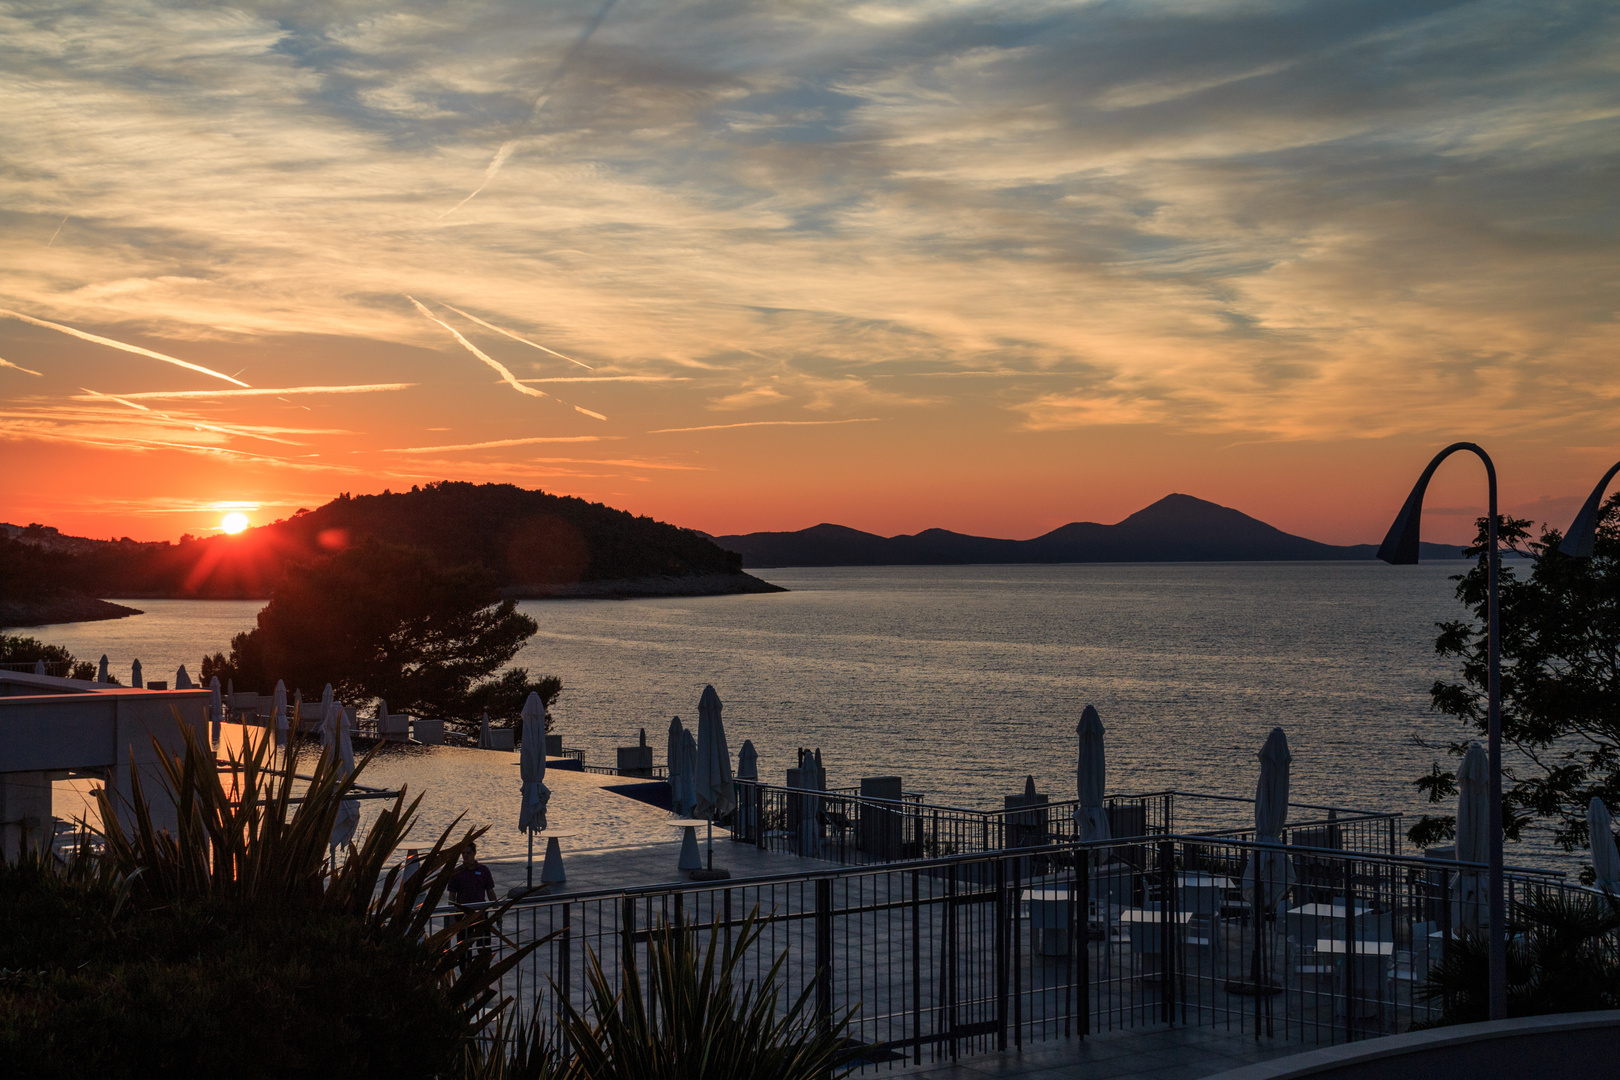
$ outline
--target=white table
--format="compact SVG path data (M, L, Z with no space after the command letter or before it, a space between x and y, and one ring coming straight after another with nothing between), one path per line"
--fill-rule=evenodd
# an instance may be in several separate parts
M1286 934L1296 942L1305 943L1315 939L1333 937L1342 939L1345 935L1346 907L1342 904L1311 903L1288 909L1285 915ZM1357 903L1353 912L1358 923L1373 913L1371 906Z
M1358 940L1348 943L1341 938L1318 938L1315 943L1318 954L1334 956L1339 964L1347 1002L1352 996L1365 1002L1370 1001L1382 1006L1387 996L1385 990L1395 948L1394 942L1377 940ZM1347 945L1351 947L1347 956Z
M1219 913L1233 885L1231 878L1204 873L1182 872L1176 878L1180 907L1189 912L1214 915Z
M560 885L566 881L566 874L558 840L577 837L580 833L576 830L547 830L535 832L533 835L546 840L546 848L541 877L542 884Z
M707 819L670 819L669 825L683 829L682 845L678 861L678 869L687 871L704 869L704 862L698 847L695 831L698 826L712 826L712 822Z
M1161 952L1161 934L1160 927L1164 920L1161 910L1128 908L1120 912L1119 920L1126 927L1130 936L1132 951L1141 954L1157 954ZM1183 926L1192 919L1192 912L1176 912L1174 922Z
M1062 956L1069 952L1070 894L1066 888L1029 888L1022 891L1022 898L1029 906L1031 937L1031 952L1037 955Z

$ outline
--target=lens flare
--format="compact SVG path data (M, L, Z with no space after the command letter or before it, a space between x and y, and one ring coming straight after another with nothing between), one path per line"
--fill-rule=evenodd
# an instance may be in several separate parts
M245 514L238 512L225 514L220 525L223 531L230 534L237 534L249 527L250 521Z

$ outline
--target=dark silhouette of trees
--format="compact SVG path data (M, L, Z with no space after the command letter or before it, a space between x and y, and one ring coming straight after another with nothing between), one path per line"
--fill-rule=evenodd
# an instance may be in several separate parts
M257 628L234 637L229 658L217 654L205 662L204 671L268 693L278 678L309 699L331 682L339 698L350 704L385 699L391 711L463 723L473 722L486 707L494 718L514 718L531 690L553 701L562 688L555 676L532 680L521 667L492 678L537 630L535 622L501 599L491 573L478 566L445 567L427 551L367 539L330 557L290 567L257 619Z
M1593 559L1569 558L1556 550L1562 534L1549 528L1532 540L1529 520L1505 518L1498 524L1503 543L1534 558L1527 577L1520 577L1511 561L1503 564L1500 589L1502 727L1504 743L1504 824L1511 839L1537 819L1550 823L1554 839L1568 851L1587 844L1586 806L1593 795L1614 806L1620 799L1620 495L1607 500L1601 515ZM1485 523L1481 518L1479 536L1468 552L1477 563L1457 580L1457 593L1472 617L1440 624L1436 652L1460 660L1460 681L1437 681L1430 692L1435 710L1465 721L1482 739L1487 732L1485 612L1486 608ZM1454 817L1428 815L1410 829L1409 838L1421 847L1454 834ZM1456 794L1456 774L1437 763L1415 783L1435 802ZM1450 756L1461 757L1466 742L1448 745Z

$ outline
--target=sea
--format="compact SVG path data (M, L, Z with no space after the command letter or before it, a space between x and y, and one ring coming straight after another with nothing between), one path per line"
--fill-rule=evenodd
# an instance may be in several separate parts
M1077 722L1085 705L1095 705L1105 725L1110 792L1181 790L1252 796L1260 747L1274 726L1286 731L1292 755L1292 798L1297 802L1418 814L1432 810L1412 782L1445 754L1434 747L1467 735L1458 722L1430 710L1430 686L1455 676L1454 664L1433 650L1437 624L1466 614L1453 593L1462 562L1396 567L1373 561L772 569L755 572L787 593L691 598L532 601L519 604L540 626L513 664L561 678L564 690L552 713L565 745L582 749L588 764L613 765L616 747L636 744L642 728L660 763L672 716L693 724L705 684L719 692L732 751L752 739L764 779L781 784L800 747L820 749L830 786L853 785L866 776L896 776L937 804L997 808L1032 777L1038 791L1073 796ZM228 650L231 636L252 627L260 602L138 600L142 615L114 621L51 626L30 632L92 660L105 653L118 674L139 656L148 679L170 677L181 662L195 675L205 654ZM440 826L457 813L503 825L511 815L516 769L482 751L447 749L392 758L372 779L434 789L428 823ZM582 846L635 839L643 833L612 822L591 824ZM1509 853L1509 863L1564 861L1535 842Z

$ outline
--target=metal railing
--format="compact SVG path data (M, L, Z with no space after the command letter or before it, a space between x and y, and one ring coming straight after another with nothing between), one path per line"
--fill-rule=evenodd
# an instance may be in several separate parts
M1486 918L1481 865L1168 833L1133 843L1069 844L742 880L600 891L526 903L505 913L491 940L496 951L558 933L508 974L502 988L524 1014L555 1030L564 997L583 1014L588 1008L584 974L594 956L615 990L624 990L624 968L642 966L660 924L689 925L700 949L716 934L732 936L754 912L763 932L742 958L741 980L760 977L782 954L783 1001L810 989L817 1023L853 1009L850 1036L864 1046L863 1068L921 1062L1057 1039L1176 1023L1314 1045L1402 1031L1439 1015L1440 1003L1425 998L1421 987L1433 965ZM1243 870L1258 851L1314 860L1318 870L1308 881L1293 867L1258 874L1260 889L1245 888ZM1506 878L1510 902L1540 891L1568 889L1553 872L1514 871Z
M749 781L735 781L737 808L728 821L733 839L766 850L859 865L1079 842L1074 818L1078 800L1050 801L989 810L926 804L913 797L892 802L840 791L785 788ZM1286 844L1392 855L1400 851L1400 814L1291 803L1306 816L1285 828L1281 840ZM1113 837L1137 839L1176 832L1178 803L1185 819L1187 805L1209 800L1223 806L1253 806L1250 800L1177 791L1108 796L1104 802ZM1224 840L1254 840L1251 828L1180 829Z

